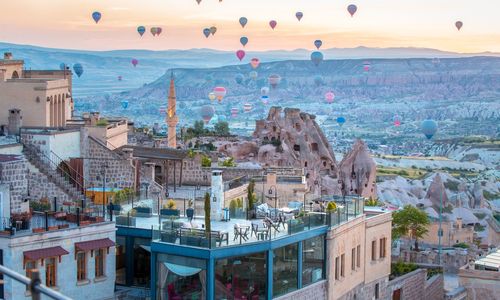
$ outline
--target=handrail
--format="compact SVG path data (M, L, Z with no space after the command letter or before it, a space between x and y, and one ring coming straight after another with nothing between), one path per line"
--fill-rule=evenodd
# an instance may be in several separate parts
M20 274L0 264L0 273L1 273L25 285L30 288L31 294L31 298L35 300L41 299L41 293L53 299L58 300L72 300L72 299L54 290L49 288L45 285L41 284L40 279L40 274L38 269L34 269L31 273L33 278L31 279Z
M87 182L87 178L85 178L84 174L81 174L77 171L74 168L55 153L52 150L51 152L51 156L54 156L56 159L56 165L59 166L61 162L64 162L68 169L75 174L78 174L83 180L83 185L79 183L78 178L71 177L71 178L76 186L84 193L85 191L85 185L84 187L85 182ZM70 174L69 174L63 170L60 171L62 171L66 174L70 176L72 175ZM88 180L89 183L91 181L89 180Z

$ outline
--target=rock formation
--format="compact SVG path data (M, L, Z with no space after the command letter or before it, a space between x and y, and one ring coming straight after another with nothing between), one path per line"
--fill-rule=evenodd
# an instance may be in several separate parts
M472 194L473 198L471 200L472 203L470 205L471 208L480 208L484 207L484 201L483 190L481 184L481 182L477 181L479 182L475 182L473 187Z
M434 207L439 207L440 205L441 198L442 196L443 207L446 207L448 204L448 199L447 195L446 190L441 177L439 173L438 174L437 173L432 181L432 182L427 191L425 198L429 199Z
M377 193L376 188L376 165L370 154L368 149L364 142L360 140L357 140L350 151L345 156L341 162L339 168L339 178L338 182L341 187L342 194L349 195L357 194L367 198L376 198Z

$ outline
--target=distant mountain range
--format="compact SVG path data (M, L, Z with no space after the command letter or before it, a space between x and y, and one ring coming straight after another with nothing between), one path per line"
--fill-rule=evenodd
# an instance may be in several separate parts
M211 68L237 64L239 63L233 52L208 49L168 50L163 51L137 50L92 51L82 50L56 49L27 45L20 45L0 42L0 52L13 52L15 58L24 59L28 69L57 69L62 62L70 66L76 63L81 63L84 68L84 75L74 81L74 91L75 97L99 95L108 92L119 92L139 87L156 79L171 68ZM456 53L424 48L379 48L358 47L354 48L334 48L322 50L326 60L335 59L416 58L450 58L480 56L495 56L500 57L500 53ZM310 55L311 51L306 49L297 49L291 51L279 50L256 52L248 52L244 60L246 62L253 57L257 57L263 62L268 62L288 60L308 60ZM132 58L139 59L139 64L135 69L131 63ZM118 76L122 76L122 81L118 81Z

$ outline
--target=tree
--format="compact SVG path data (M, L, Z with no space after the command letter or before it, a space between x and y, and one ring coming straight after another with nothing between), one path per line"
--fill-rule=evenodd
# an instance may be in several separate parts
M255 184L255 182L252 178L252 181L251 179L247 188L248 209L248 210L252 210L254 207L256 199L256 196L254 192Z
M393 213L393 221L392 236L394 240L402 236L406 236L411 239L415 239L415 250L418 251L418 239L423 237L428 231L427 227L430 223L429 219L426 212L419 209L415 207L410 205L406 205L402 210L397 211Z
M228 122L223 121L219 121L214 125L214 129L215 135L220 136L226 136L230 135L229 125Z
M207 237L210 236L211 229L211 225L210 210L211 212L210 194L207 192L206 191L204 198L204 203L205 221L205 230Z
M200 120L194 122L193 133L194 131L195 136L197 136L197 137L203 134L205 130L204 129L204 122Z

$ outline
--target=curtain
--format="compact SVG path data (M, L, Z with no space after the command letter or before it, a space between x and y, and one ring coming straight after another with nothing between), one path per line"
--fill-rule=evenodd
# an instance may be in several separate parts
M162 300L167 300L167 282L168 274L169 270L168 269L164 264L160 264L159 269L160 274L159 275L159 279L160 283L159 288L160 286L159 294L160 292L159 299Z
M199 273L199 277L202 287L202 295L201 299L206 299L206 271L204 270L200 272Z

